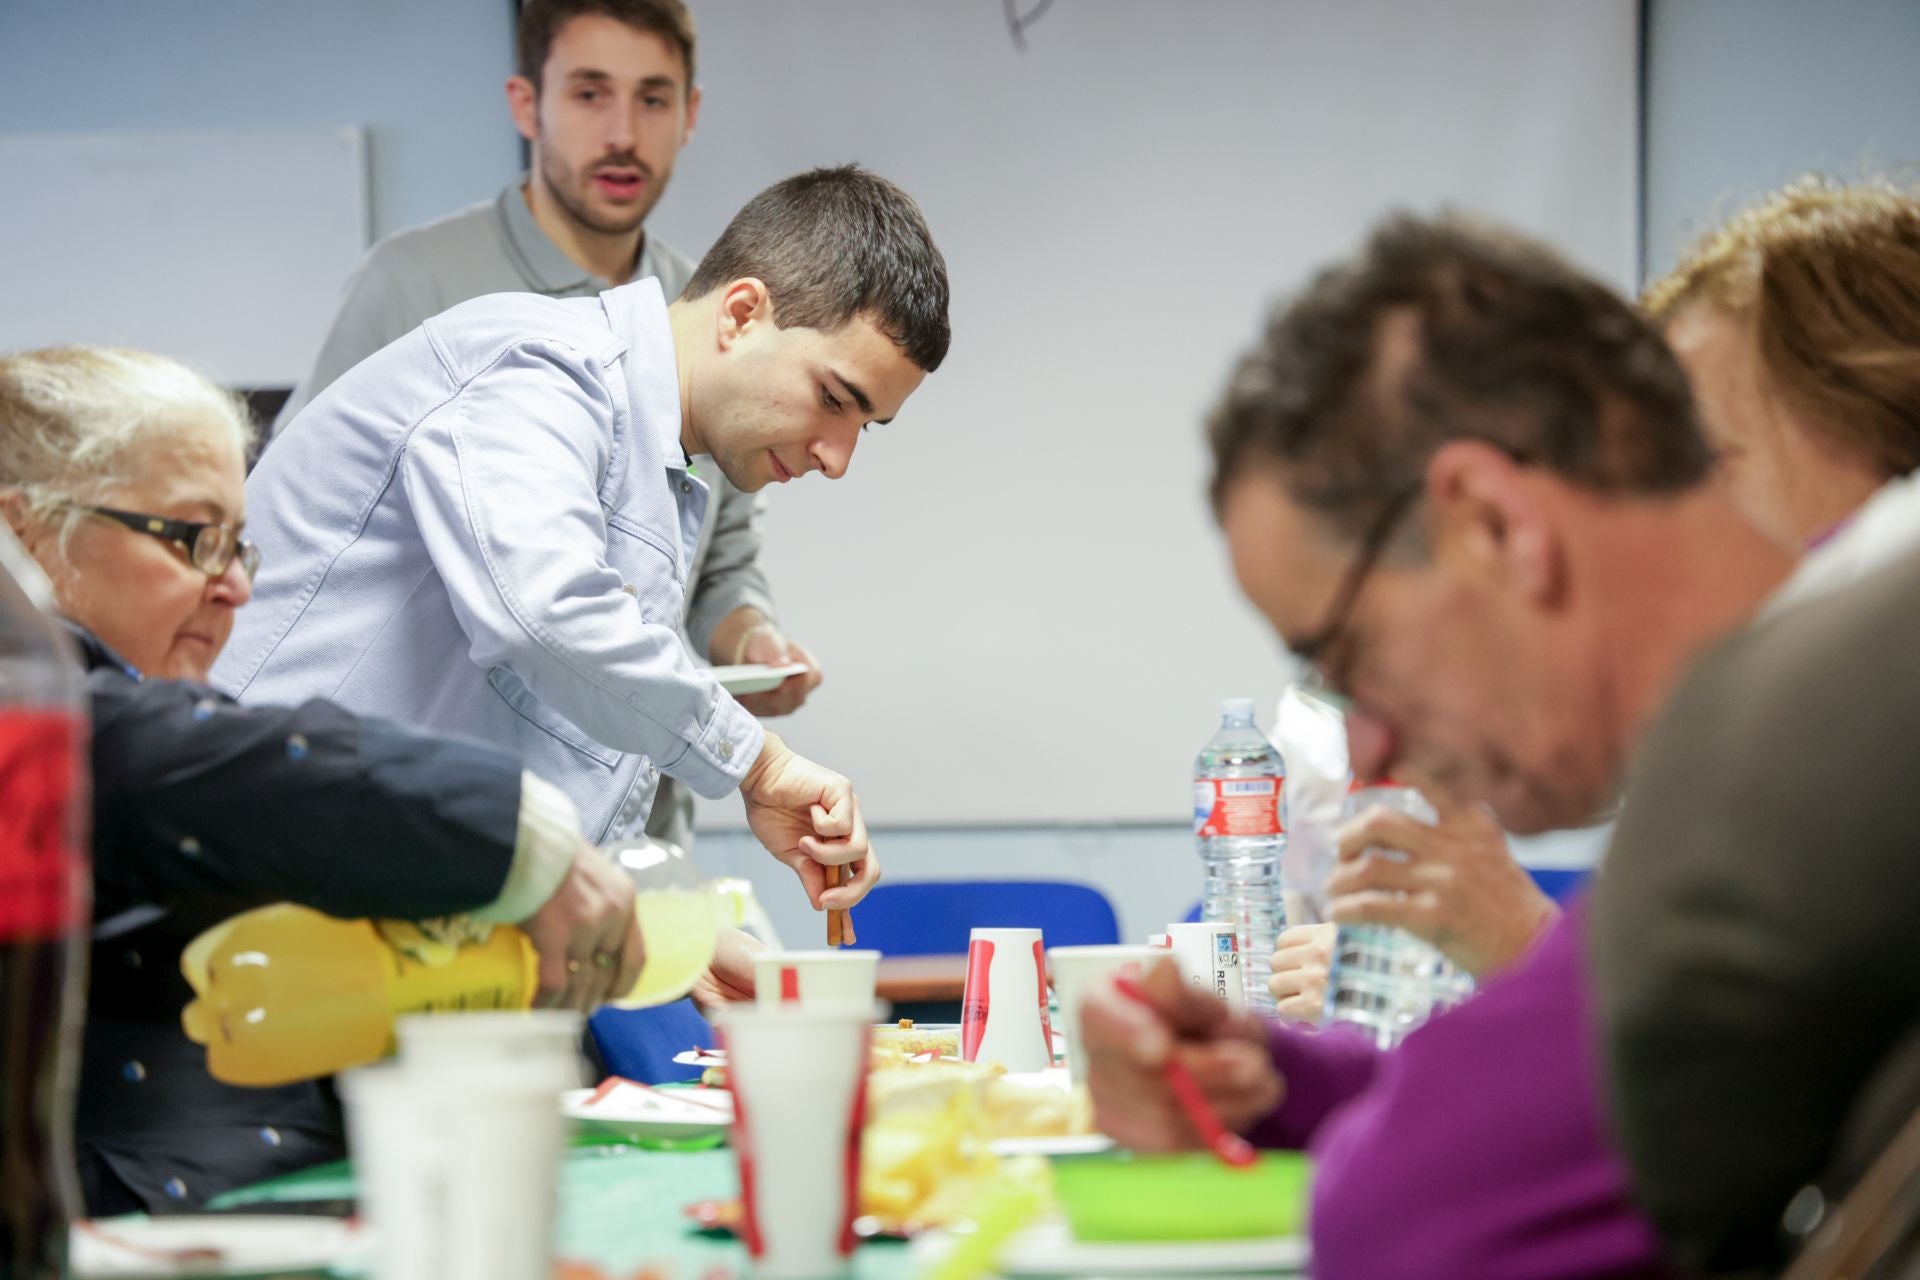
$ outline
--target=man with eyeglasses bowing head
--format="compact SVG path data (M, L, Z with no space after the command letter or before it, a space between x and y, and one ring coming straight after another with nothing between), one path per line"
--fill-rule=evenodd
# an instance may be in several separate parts
M1355 775L1397 777L1454 808L1484 801L1507 827L1524 833L1589 822L1614 804L1640 739L1693 659L1744 621L1789 567L1709 477L1712 460L1680 368L1652 325L1625 301L1522 236L1466 221L1399 217L1278 311L1237 370L1212 418L1213 499L1242 590L1288 646L1310 657L1324 694L1344 706ZM1385 1054L1336 1028L1314 1035L1231 1011L1163 966L1149 975L1146 1003L1099 991L1082 1008L1090 1087L1100 1128L1137 1149L1195 1146L1199 1140L1163 1081L1168 1057L1184 1061L1226 1123L1263 1145L1309 1148L1320 1158L1310 1213L1315 1274L1329 1280L1423 1276L1607 1276L1659 1274L1659 1242L1609 1136L1585 978L1585 905L1575 902L1507 973Z

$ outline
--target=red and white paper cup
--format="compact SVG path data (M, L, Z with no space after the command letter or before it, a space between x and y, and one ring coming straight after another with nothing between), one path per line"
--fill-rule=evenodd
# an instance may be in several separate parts
M1035 928L976 928L971 931L962 1007L962 1058L968 1061L998 1063L1010 1072L1044 1071L1053 1064L1042 931Z
M756 1002L760 1008L794 1006L810 1009L842 1008L859 1010L872 1019L879 951L835 949L800 951L764 951L753 956Z
M721 1040L728 1053L728 1086L735 1104L730 1139L737 1158L743 1216L740 1233L749 1255L751 1273L766 1280L809 1280L846 1274L854 1246L871 1022L871 1008L809 1008L793 1005L760 1008L741 1005L730 1008L719 1020Z

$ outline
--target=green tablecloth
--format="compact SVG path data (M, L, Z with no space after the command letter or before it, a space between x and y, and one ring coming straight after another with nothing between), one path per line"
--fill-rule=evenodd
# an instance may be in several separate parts
M734 1239L698 1233L683 1212L686 1205L704 1200L731 1198L738 1193L733 1153L725 1148L694 1151L649 1151L614 1145L582 1145L571 1148L562 1170L557 1241L558 1255L594 1263L618 1280L645 1264L657 1267L674 1280L702 1280L746 1273L746 1250ZM355 1193L351 1169L336 1163L229 1193L213 1202L214 1209L257 1205L262 1213L291 1202L349 1198ZM896 1241L875 1241L861 1245L855 1256L854 1276L864 1280L913 1275L904 1244Z

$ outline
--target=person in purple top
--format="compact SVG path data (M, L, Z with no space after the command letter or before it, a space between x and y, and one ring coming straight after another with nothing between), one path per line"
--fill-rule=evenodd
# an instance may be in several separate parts
M1709 477L1714 463L1682 371L1653 325L1608 289L1521 236L1464 220L1399 216L1381 225L1357 259L1330 268L1273 318L1212 415L1213 497L1242 589L1345 713L1356 776L1394 776L1454 804L1487 803L1505 828L1524 833L1592 821L1615 804L1633 748L1693 659L1748 618L1791 567ZM1585 973L1584 904L1576 901L1509 970L1385 1056L1337 1029L1315 1034L1235 1014L1163 969L1148 975L1149 1005L1103 989L1089 998L1082 1016L1097 1123L1124 1144L1149 1150L1197 1145L1161 1078L1169 1054L1187 1063L1229 1125L1266 1145L1307 1147L1318 1161L1309 1221L1317 1280L1661 1275L1660 1238L1636 1205L1608 1126Z

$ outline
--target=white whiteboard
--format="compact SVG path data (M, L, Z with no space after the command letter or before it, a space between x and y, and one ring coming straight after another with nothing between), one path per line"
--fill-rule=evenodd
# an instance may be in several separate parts
M240 387L290 387L308 370L338 303L341 284L369 242L366 144L362 129L333 129L0 137L0 168L7 197L0 204L0 350L68 343L112 344L148 349L187 361L225 384Z
M856 159L901 183L921 201L953 274L955 347L896 422L865 437L846 481L810 480L773 495L766 561L786 627L819 655L828 678L808 709L777 726L798 749L854 777L876 825L1182 821L1190 810L1189 768L1224 696L1245 695L1270 708L1286 675L1270 633L1240 600L1202 495L1207 465L1200 423L1234 356L1250 342L1265 306L1393 207L1458 202L1544 235L1624 289L1636 281L1637 5L1634 0L1476 0L1472 3L1058 0L1013 48L999 1L820 0L802 6L709 0L701 4L701 125L649 227L697 255L753 191L804 166ZM737 801L706 808L707 825L738 824Z

